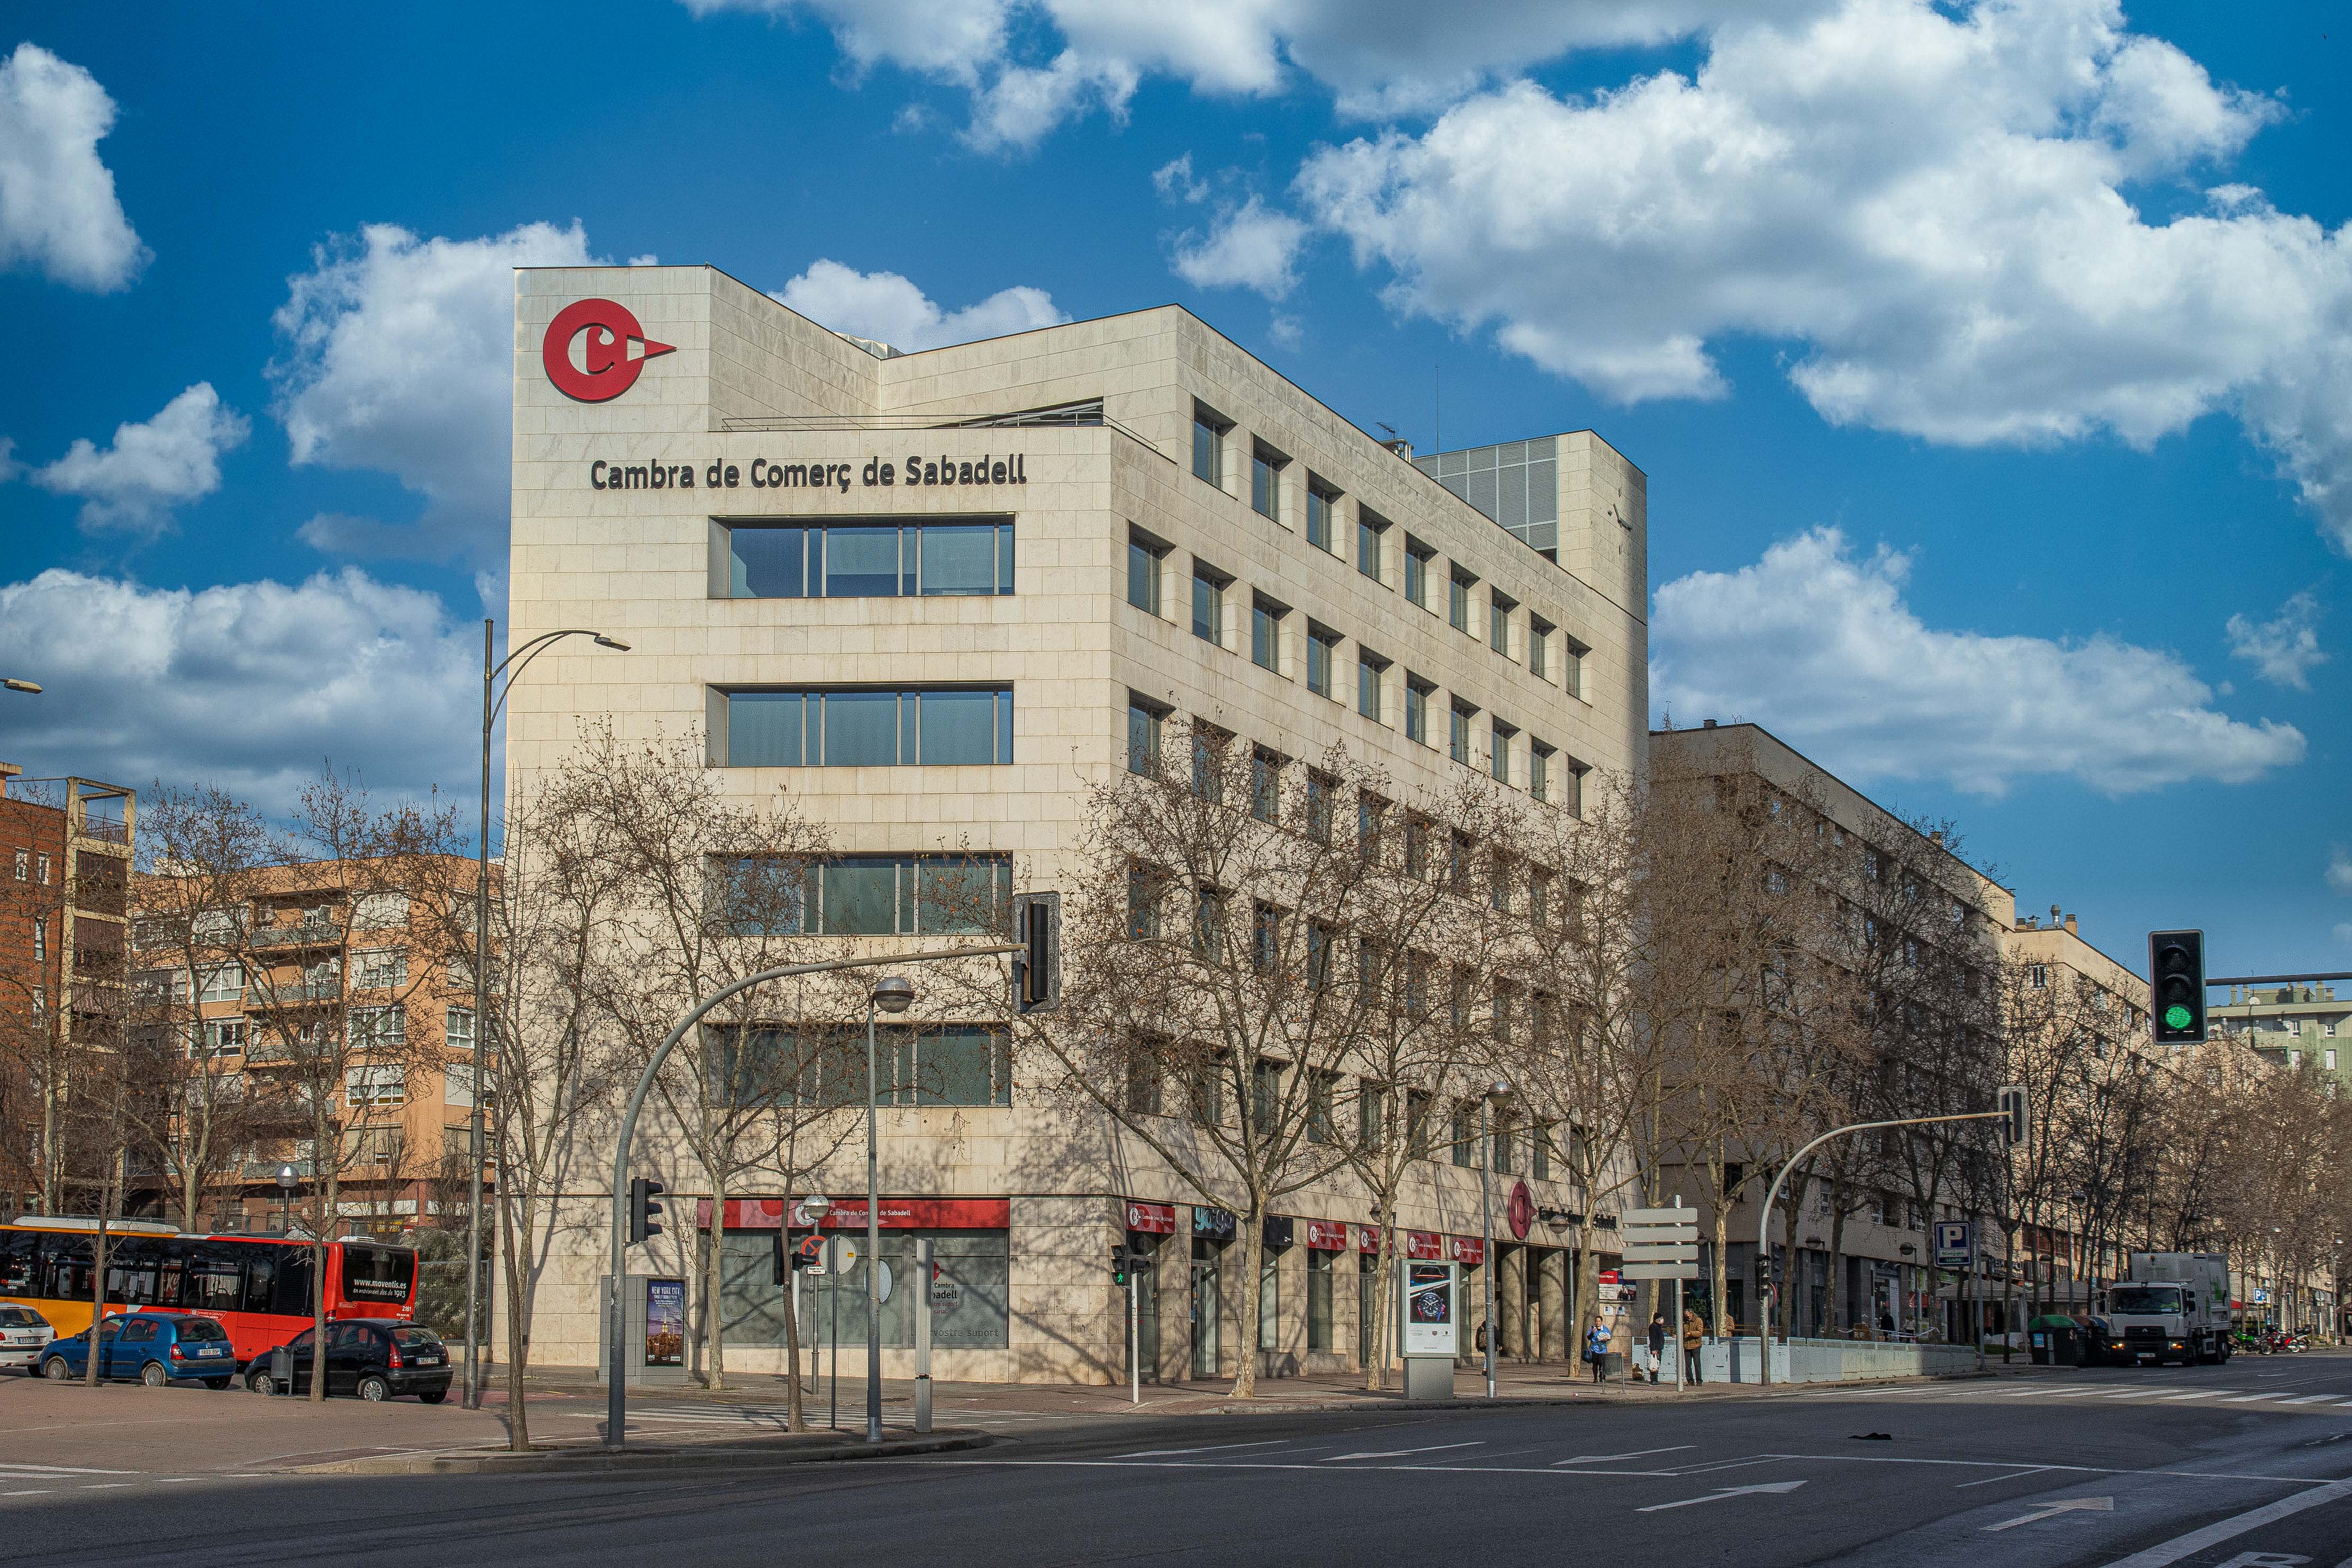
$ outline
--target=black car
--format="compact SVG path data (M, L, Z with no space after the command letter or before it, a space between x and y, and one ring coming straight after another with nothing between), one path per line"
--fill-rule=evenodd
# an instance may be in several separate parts
M331 1396L352 1395L373 1403L412 1394L426 1404L440 1404L446 1398L452 1375L446 1345L433 1331L408 1321L383 1319L352 1319L327 1324L326 1392ZM315 1346L314 1333L307 1330L283 1346L290 1355L293 1394L310 1393ZM273 1351L254 1361L248 1373L247 1386L257 1393L276 1393Z

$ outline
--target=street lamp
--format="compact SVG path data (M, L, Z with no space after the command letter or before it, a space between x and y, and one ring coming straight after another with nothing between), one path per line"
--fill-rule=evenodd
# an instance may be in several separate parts
M290 1233L290 1202L297 1181L297 1173L292 1164L281 1164L276 1174L276 1180L281 1193L281 1219L279 1235L283 1236Z
M915 1000L915 988L905 977L887 976L877 980L870 989L867 1023L866 1186L866 1441L878 1444L882 1439L879 1329L881 1262L878 1250L878 1172L877 1167L876 1017L877 1009L897 1016L904 1013Z
M488 895L488 835L491 735L496 716L523 668L553 642L573 635L589 635L598 646L626 652L629 644L589 629L565 629L540 635L494 664L494 622L486 619L482 695L479 817L474 971L474 1032L469 1125L469 1196L467 1231L467 1292L462 1406L477 1410L480 1404L479 1318L481 1220L486 1159L485 1089L495 1070L494 1035L489 1023L487 995ZM511 665L504 691L493 701L494 678Z
M0 681L0 685L10 691L31 695L40 695L43 690L41 685L34 682L12 678Z
M1489 1108L1501 1106L1513 1092L1509 1081L1497 1079L1480 1099L1482 1157L1480 1164L1483 1257L1485 1283L1484 1366L1486 1396L1491 1400L1496 1396L1496 1346L1498 1334L1496 1320L1496 1277L1498 1268L1491 1214L1491 1172L1495 1162Z

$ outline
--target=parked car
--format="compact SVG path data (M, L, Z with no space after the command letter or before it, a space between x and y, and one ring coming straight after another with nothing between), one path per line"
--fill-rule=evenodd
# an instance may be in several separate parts
M0 1303L0 1366L22 1366L29 1375L37 1372L42 1351L55 1337L51 1324L38 1312L27 1307L11 1303Z
M99 1325L100 1376L108 1379L135 1379L152 1388L195 1382L215 1389L229 1388L236 1375L236 1359L227 1331L216 1319L197 1314L143 1312L110 1315ZM40 1370L47 1377L60 1381L86 1375L90 1334L85 1332L49 1342L41 1354Z
M452 1378L446 1346L432 1330L405 1320L351 1319L327 1324L326 1393L330 1396L351 1395L373 1403L412 1394L425 1405L444 1402ZM289 1392L303 1395L310 1393L316 1343L313 1331L305 1331L280 1348L288 1353L291 1374ZM256 1359L247 1375L247 1385L256 1393L278 1393L273 1351Z

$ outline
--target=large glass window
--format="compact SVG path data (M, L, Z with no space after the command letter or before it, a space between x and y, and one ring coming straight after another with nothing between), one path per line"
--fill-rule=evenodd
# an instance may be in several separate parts
M1468 765L1471 761L1471 729L1477 709L1457 703L1453 705L1450 714L1449 755L1455 762Z
M863 1019L804 1031L766 1027L721 1026L711 1029L704 1057L711 1098L717 1103L739 1107L774 1103L844 1105L863 1103L867 1085ZM878 1025L876 1032L875 1103L888 1106L1010 1104L1009 1037L1003 1026L974 1024Z
M1471 632L1471 593L1476 583L1475 577L1457 569L1451 575L1449 581L1448 617L1451 625L1466 633Z
M1131 532L1129 546L1127 598L1132 606L1156 616L1160 613L1162 564L1168 549L1143 536Z
M1164 715L1160 711L1131 699L1128 713L1127 766L1129 771L1147 776L1156 776L1160 763Z
M946 519L918 524L861 524L821 527L726 526L729 598L950 596L1009 595L1013 592L1013 526L995 519Z
M1318 695L1329 697L1332 694L1333 665L1340 638L1338 633L1310 623L1307 641L1307 678L1308 689Z
M1263 446L1253 449L1251 467L1251 502L1253 508L1271 520L1280 520L1280 476L1286 462L1277 455Z
M1253 602L1251 620L1251 658L1253 663L1269 671L1279 673L1280 626L1285 612L1281 607L1259 598Z
M1363 509L1360 503L1356 533L1356 564L1360 574L1378 581L1383 580L1382 546L1387 524Z
M1192 600L1192 630L1195 636L1223 646L1223 614L1224 589L1229 580L1197 563L1193 574Z
M1307 508L1307 536L1309 543L1324 550L1336 553L1338 534L1337 514L1339 497L1339 493L1309 475Z
M1519 731L1496 717L1492 726L1491 772L1496 780L1507 785L1511 782L1511 758L1512 744Z
M936 766L1005 764L1011 762L1013 695L1011 688L866 688L734 692L726 694L726 767Z
M1511 653L1509 632L1511 613L1517 607L1516 601L1497 591L1491 593L1490 611L1488 627L1489 643L1494 651L1508 658Z
M1434 558L1434 552L1418 540L1407 536L1406 544L1404 591L1409 601L1419 607L1428 608L1428 591L1427 582L1429 569Z
M780 857L751 857L720 863L715 891L724 928L733 934L860 936L984 934L1003 928L1012 896L1012 857L1002 853L844 855L803 863Z
M1332 1347L1332 1292L1334 1252L1310 1249L1307 1255L1307 1347L1309 1351L1329 1351Z
M1428 726L1428 705L1434 689L1430 684L1408 674L1405 685L1405 732L1409 739L1423 745L1431 745Z
M1193 424L1192 469L1196 476L1213 485L1222 487L1223 437L1230 425L1197 404Z
M1388 664L1369 652L1360 650L1357 706L1360 715L1380 723L1383 714L1382 692L1384 673Z

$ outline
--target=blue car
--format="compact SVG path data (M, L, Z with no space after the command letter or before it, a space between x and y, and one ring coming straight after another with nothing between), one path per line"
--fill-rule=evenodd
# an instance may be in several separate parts
M183 1313L138 1312L109 1316L99 1325L100 1373L104 1379L135 1379L151 1387L199 1383L213 1389L228 1389L238 1370L234 1348L225 1327L214 1318ZM90 1334L86 1332L51 1342L43 1351L40 1370L47 1378L62 1381L85 1375Z

